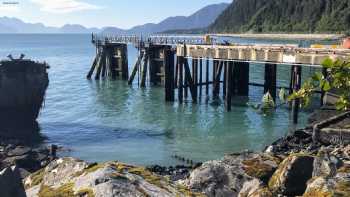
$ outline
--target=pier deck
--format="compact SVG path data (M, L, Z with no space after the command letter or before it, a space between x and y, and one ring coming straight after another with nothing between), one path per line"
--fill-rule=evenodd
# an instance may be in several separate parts
M350 49L328 48L301 48L296 45L270 45L266 44L248 45L240 45L226 42L221 43L214 38L201 36L173 36L151 35L146 37L130 36L124 36L104 37L93 35L92 42L96 47L96 58L86 78L90 78L96 70L95 79L105 78L109 76L114 80L119 75L131 85L138 75L138 85L144 88L146 84L155 85L162 85L165 89L165 101L175 102L175 93L177 89L177 100L181 103L190 94L193 102L197 102L198 98L202 95L205 86L205 95L209 97L209 85L212 91L211 95L216 100L222 93L227 111L231 110L233 96L248 96L250 84L264 87L264 93L270 93L273 99L276 100L277 82L277 66L281 65L290 67L291 72L289 88L289 93L299 90L301 86L302 67L322 68L321 64L327 58L343 60L350 60ZM249 81L250 66L251 62L260 64L265 67L264 84L256 84ZM127 44L132 44L140 51L130 76L128 68ZM295 100L292 105L294 123L298 123L299 100ZM321 91L321 105L325 94Z

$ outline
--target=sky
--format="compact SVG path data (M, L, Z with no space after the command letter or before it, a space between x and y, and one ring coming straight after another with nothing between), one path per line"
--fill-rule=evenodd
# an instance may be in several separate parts
M0 0L0 16L15 17L27 22L36 23L40 22L48 26L52 26L59 27L65 24L80 24L89 27L98 27L113 26L126 29L138 25L149 23L157 23L169 16L187 16L207 5L225 2L229 3L233 0L175 0L171 1L167 0Z

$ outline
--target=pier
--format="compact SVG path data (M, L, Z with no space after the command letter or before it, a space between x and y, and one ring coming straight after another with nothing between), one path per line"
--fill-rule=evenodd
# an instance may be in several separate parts
M301 88L302 67L317 68L322 69L321 63L327 58L346 60L350 58L350 49L316 48L301 48L296 45L269 45L265 44L249 45L240 45L229 43L221 43L209 36L175 36L153 35L145 37L133 36L102 36L92 35L92 42L96 47L96 57L86 78L91 79L94 73L96 81L102 78L121 79L127 81L129 85L133 84L137 75L139 87L144 87L148 84L152 86L164 86L165 101L173 102L177 99L178 103L183 103L185 99L191 96L192 102L196 103L202 95L211 96L215 99L221 96L225 101L225 107L227 111L232 111L232 101L235 96L249 96L249 85L264 87L264 93L269 92L276 102L277 89L284 88L291 93ZM250 63L257 63L265 68L264 84L251 83L249 79ZM277 87L277 66L287 66L291 71L289 87ZM130 74L128 68L127 44L133 44L138 50L139 54ZM293 122L297 123L300 104L299 99L292 102ZM324 95L321 91L321 106L323 102Z

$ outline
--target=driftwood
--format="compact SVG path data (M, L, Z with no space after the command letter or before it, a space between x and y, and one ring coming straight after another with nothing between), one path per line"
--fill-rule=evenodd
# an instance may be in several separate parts
M342 142L346 142L350 143L350 130L348 129L344 129L326 128L329 126L350 117L350 111L346 112L332 117L326 120L322 121L318 123L313 126L313 134L312 138L314 143L319 142L334 144L335 143L339 144L339 140L342 140ZM337 138L337 140L334 139Z

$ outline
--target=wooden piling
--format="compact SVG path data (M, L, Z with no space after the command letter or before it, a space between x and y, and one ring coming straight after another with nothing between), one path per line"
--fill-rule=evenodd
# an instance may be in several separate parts
M209 59L207 59L206 62L206 94L208 97L209 93L209 62L210 64Z
M268 92L270 93L274 101L276 101L276 88L277 90L276 84L277 66L276 64L265 64L265 77L264 90L264 94Z
M248 96L249 94L249 63L247 62L235 62L235 65L237 73L238 78L237 83L237 95L242 96Z
M128 70L128 55L127 44L122 44L121 47L121 58L122 74L122 79L124 80L128 80L129 75Z
M174 51L171 50L171 48L166 48L164 51L164 62L165 80L165 100L168 101L174 101L174 94L175 96L174 87Z
M93 62L92 66L89 71L87 75L87 79L91 79L91 77L94 71L99 60L99 54L97 54Z
M191 73L187 59L185 59L184 67L185 75L186 84L187 84L190 90L191 96L194 103L198 102L197 101L197 91L195 90L196 88L194 84L193 77L192 79Z
M193 58L192 65L192 75L194 90L195 91L194 93L197 97L198 95L198 59L194 58Z
M222 85L223 89L223 97L225 100L226 94L226 90L227 82L226 84L227 76L227 72L226 74L227 70L227 66L228 66L226 61L222 63L224 64L224 66L223 70L224 69L223 79L224 77L223 82L223 87Z
M293 74L294 82L293 86L293 90L296 91L300 90L301 86L301 81L302 67L299 65L295 66L294 67ZM293 107L292 111L293 117L293 123L296 124L298 123L298 116L300 105L300 99L296 99L294 100L293 101Z
M216 93L216 85L217 87L216 82L216 74L219 61L218 63L218 61L214 59L213 61L213 65L212 78L212 94L215 99Z
M101 53L100 62L99 60L97 71L95 75L95 80L99 80L100 78L101 71L103 66L106 62L104 61L106 60L105 56L105 52L104 49Z
M320 104L320 106L324 106L325 102L324 104L324 97L325 99L326 92L321 89ZM328 77L327 68L322 68L322 74L325 79Z
M102 65L102 69L101 73L103 79L104 78L106 77L106 69L107 71L106 67L108 66L109 62L110 55L109 50L107 47L105 50L105 56L103 62L104 60L104 64Z
M178 58L178 98L180 103L183 103L184 86L183 79L183 69L184 57L180 56Z
M134 66L131 74L129 78L128 83L130 85L132 85L134 79L137 73L140 66L139 65L143 59L144 54L142 53L144 52L140 52L139 56L138 56Z
M225 71L226 77L226 79L224 83L226 84L226 92L225 103L226 109L227 111L231 111L232 96L232 92L233 78L232 79L233 71L233 66L234 66L233 62L227 62L227 65L225 67L226 73Z
M144 61L142 62L141 71L141 78L140 87L146 87L146 79L147 75L148 63L148 51L146 51Z
M175 83L175 88L178 88L178 80L179 66L179 58L180 57L176 56L175 71L175 75L174 79Z
M202 74L203 68L202 69L203 65L203 62L201 57L199 60L200 61L199 68L199 85L200 83L199 95L202 96L202 92L203 78L203 72Z
M216 65L216 71L213 84L213 95L214 99L217 99L219 97L220 91L221 74L222 72L224 62L223 61L219 62L219 60Z

